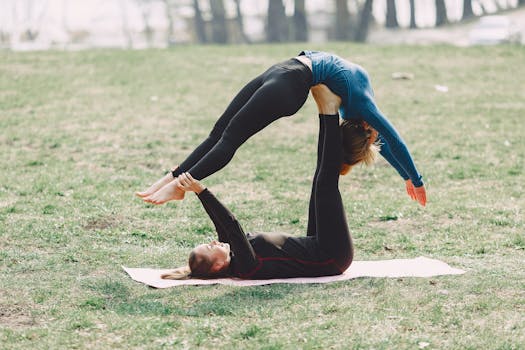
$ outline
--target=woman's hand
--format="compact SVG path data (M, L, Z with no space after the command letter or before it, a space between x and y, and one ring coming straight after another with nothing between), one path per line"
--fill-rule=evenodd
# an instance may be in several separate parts
M200 181L194 179L188 172L184 172L186 173L183 173L177 178L179 183L178 184L178 188L187 192L189 191L194 192L197 194L199 194L207 188L199 182Z
M423 186L413 188L415 189L416 198L419 203L423 206L425 206L427 201L426 196L426 191L424 185L421 185Z
M424 185L415 188L411 180L410 179L405 181L406 189L406 190L408 194L412 199L417 201L423 206L425 206L427 201L426 196L426 191Z
M415 188L414 187L410 179L409 179L405 181L406 189L407 194L412 198L410 199L416 200Z

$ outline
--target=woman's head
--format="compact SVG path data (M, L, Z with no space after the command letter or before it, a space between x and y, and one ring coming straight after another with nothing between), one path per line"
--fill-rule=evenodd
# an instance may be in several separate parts
M378 135L377 131L371 127L365 122L361 120L344 120L341 126L342 130L343 148L343 164L341 170L341 175L347 174L355 164L363 162L367 165L372 164L375 160L379 151L379 146L376 142Z
M208 244L202 244L195 247L190 254L189 259L189 265L192 276L199 276L203 277L213 275L221 274L228 268L231 260L230 253L230 248L229 244L215 241Z
M166 279L176 279L174 280L186 279L192 277L215 277L226 273L231 261L229 244L215 241L210 242L212 243L197 245L191 252L189 256L188 265L186 266L175 269L161 275L161 278Z

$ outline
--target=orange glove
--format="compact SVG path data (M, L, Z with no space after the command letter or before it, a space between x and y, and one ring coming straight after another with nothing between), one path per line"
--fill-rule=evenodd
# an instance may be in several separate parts
M423 206L425 206L427 201L426 196L426 191L424 185L415 188L410 179L405 181L406 189L406 190L408 194L412 199L417 201Z

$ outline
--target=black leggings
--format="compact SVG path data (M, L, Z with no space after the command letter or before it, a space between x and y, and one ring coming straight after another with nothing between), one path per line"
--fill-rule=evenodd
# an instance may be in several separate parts
M243 278L268 278L333 275L344 272L353 260L353 248L340 193L338 188L339 172L342 160L342 138L338 115L321 115L317 166L313 182L310 205L307 237L295 237L280 233L259 234L248 240L235 216L207 190L201 192L198 196L215 226L220 241L230 243L235 259L233 274ZM263 236L264 244L256 239Z
M342 143L342 137L339 125L339 115L321 116L319 136L317 165L313 181L309 207L309 216L307 230L307 236L316 237L320 250L335 260L342 271L349 267L353 259L353 246L340 193L338 188L339 174L343 158Z
M200 180L223 168L232 158L239 147L249 138L277 119L295 114L306 101L312 81L312 72L306 65L295 59L290 59L271 67L265 72L251 81L238 93L218 120L207 139L203 141L173 173L174 178L187 171L195 178Z

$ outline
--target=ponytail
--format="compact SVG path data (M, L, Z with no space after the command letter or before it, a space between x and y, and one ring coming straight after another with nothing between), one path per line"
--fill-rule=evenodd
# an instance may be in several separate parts
M180 267L176 269L170 271L166 273L161 274L161 278L163 279L178 280L183 280L191 278L191 270L190 268L187 264L186 266Z
M210 277L217 274L210 274L210 269L213 263L206 257L197 255L193 249L189 256L188 261L188 265L175 269L161 275L161 279L167 279L180 280L189 279L193 277L202 278Z

